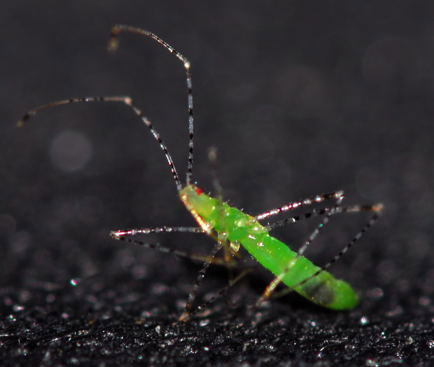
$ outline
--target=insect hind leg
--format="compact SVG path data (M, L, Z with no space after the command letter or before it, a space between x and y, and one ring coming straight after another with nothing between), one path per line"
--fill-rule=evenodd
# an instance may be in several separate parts
M374 213L371 217L365 224L347 244L330 260L321 268L313 274L293 286L275 294L272 294L283 278L290 270L291 264L285 270L285 272L275 278L267 287L263 295L260 299L261 302L268 298L276 298L284 296L294 290L294 288L302 286L319 275L322 272L327 270L345 254L356 242L360 240L367 231L377 222L383 211L384 207L382 203L378 203L373 205L355 205L341 208L340 213L356 213L364 211L369 211ZM314 231L309 238L311 238Z
M179 322L185 322L189 320L192 315L202 310L208 302L200 306L200 309L195 309L193 308L195 300L201 284L205 277L210 265L215 261L217 253L223 248L225 252L221 259L231 275L235 263L234 258L233 251L237 250L236 244L234 246L223 237L219 235L212 235L216 241L213 249L210 255L206 258L210 259L204 262L201 269L199 271L195 282L188 296L187 302L183 312L178 319ZM229 288L238 281L239 276L234 278L232 274L228 286L223 289ZM216 300L212 300L211 303L215 301Z
M194 284L188 296L187 302L183 312L178 319L179 322L185 322L189 320L191 316L193 308L194 302L196 298L200 285L205 277L207 271L211 263L212 262L204 262L201 269L199 271ZM215 258L215 257L218 252L223 246L223 243L217 242L214 247L210 255L211 259Z
M208 308L220 298L227 296L228 291L243 279L250 273L255 270L260 266L255 265L242 270L237 276L230 280L230 281L226 286L222 288L214 295L210 299L203 303L199 305L193 310L190 312L189 317L193 316L199 313L204 311ZM233 307L233 304L230 305Z
M282 273L275 277L275 279L267 286L262 295L257 302L258 305L266 299L270 298L273 293L277 287L282 281L286 275L296 263L298 259L305 251L318 235L325 227L328 224L330 216L333 214L333 211L329 211L324 217L300 248L297 252L297 256L290 261L287 265L285 269ZM344 198L343 191L336 191L335 193L318 195L317 194L315 202L321 202L328 199L333 198L336 200L335 206L332 208L337 209L342 202ZM309 205L312 203L312 199L305 199L303 202L307 205Z

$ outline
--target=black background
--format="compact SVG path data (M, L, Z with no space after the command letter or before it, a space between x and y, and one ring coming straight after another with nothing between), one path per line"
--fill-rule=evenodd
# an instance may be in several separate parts
M176 365L227 366L429 366L433 361L433 220L434 216L433 175L434 4L428 1L321 1L233 2L107 1L29 1L3 2L0 17L1 209L0 357L3 366L79 366ZM193 225L193 221L177 198L175 189L160 150L142 124L124 106L105 104L75 105L44 111L19 130L14 123L29 108L64 97L94 95L131 95L166 140L179 170L184 173L187 142L185 80L181 64L157 45L133 36L122 37L119 53L109 56L104 48L112 24L124 23L152 30L184 53L192 63L196 119L195 179L204 190L212 191L212 176L217 176L230 203L254 214L312 194L344 189L347 203L385 203L385 215L354 249L333 267L333 273L348 280L362 296L361 305L349 312L333 312L316 307L294 295L267 302L259 311L248 311L271 277L263 272L256 273L231 292L234 308L221 300L189 323L173 325L199 269L194 263L109 239L109 229L162 225ZM336 218L307 254L319 264L325 264L367 220L362 215ZM212 248L212 239L177 234L147 238L173 248L205 253ZM301 223L276 232L287 243L301 244L315 223ZM204 282L198 302L226 285L226 272L214 268ZM218 146L218 162L213 168L207 160L209 146ZM68 286L68 279L96 274L75 288Z

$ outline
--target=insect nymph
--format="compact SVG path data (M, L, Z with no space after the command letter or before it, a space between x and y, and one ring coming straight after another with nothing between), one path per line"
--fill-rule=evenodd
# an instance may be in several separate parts
M220 198L213 197L205 193L193 183L193 143L194 139L193 98L190 62L170 45L153 33L134 27L122 25L115 25L112 30L108 49L115 50L118 44L118 35L123 32L136 34L155 41L182 62L186 73L188 105L188 147L187 170L184 184L181 180L172 158L165 144L151 122L133 102L131 97L119 96L71 98L42 105L27 112L20 121L21 124L42 109L65 104L87 102L114 102L123 103L135 113L149 130L159 145L167 161L180 199L199 225L195 227L163 227L120 230L112 231L111 236L116 239L140 244L147 247L203 261L204 265L198 275L198 279L191 292L184 312L179 319L183 322L190 317L197 288L209 264L214 263L230 266L236 263L242 247L261 265L276 277L266 288L259 300L269 298L281 282L289 291L293 290L314 303L333 310L345 310L354 308L359 301L354 289L346 282L336 278L326 270L350 248L377 219L383 208L382 204L342 206L343 192L339 191L326 194L315 195L306 199L289 203L275 209L253 216L249 215L238 209L230 206ZM374 213L365 225L341 251L321 269L302 255L331 217L336 214L362 211L370 211ZM162 232L183 232L207 234L217 240L214 249L209 256L190 256L183 252L164 248L156 244L147 244L131 239L135 235ZM298 251L293 251L285 244L270 234L271 229L314 216L321 217L321 221ZM276 222L263 224L264 220L279 214L286 214L297 208L323 202L334 201L332 206L321 209L314 209L309 213L285 218ZM224 255L220 258L215 256L221 249Z

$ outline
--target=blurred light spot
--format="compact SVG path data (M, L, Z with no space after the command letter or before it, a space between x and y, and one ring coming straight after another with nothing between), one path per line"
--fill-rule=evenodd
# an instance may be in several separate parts
M362 63L363 71L367 79L373 81L386 82L386 81L401 77L407 77L415 71L416 67L414 57L414 48L411 42L407 38L391 37L385 37L374 42L367 47Z
M367 295L372 298L378 298L376 299L383 297L384 293L382 289L380 288L375 288L368 290Z
M19 312L24 310L25 308L24 306L17 304L16 303L13 307L13 311L15 312Z
M419 304L422 306L426 306L430 305L431 301L431 299L429 297L423 296L419 298Z
M89 139L81 133L73 131L64 131L56 136L53 140L50 149L50 157L52 162L55 167L65 172L72 172L83 168L92 156L92 145Z
M368 317L364 316L363 315L360 319L360 324L364 326L368 324L369 324L369 320Z

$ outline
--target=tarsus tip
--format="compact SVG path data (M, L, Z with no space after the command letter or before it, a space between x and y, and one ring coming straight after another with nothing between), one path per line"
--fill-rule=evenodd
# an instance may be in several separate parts
M114 239L119 239L120 237L117 233L116 231L110 231L109 236Z
M190 318L190 314L187 312L183 312L178 319L178 322L187 322Z
M372 206L374 207L372 207L375 212L382 212L384 208L384 205L382 203L378 203L374 205Z
M107 50L112 53L117 51L116 50L118 49L119 45L119 40L113 36L112 37L108 42L107 49Z

